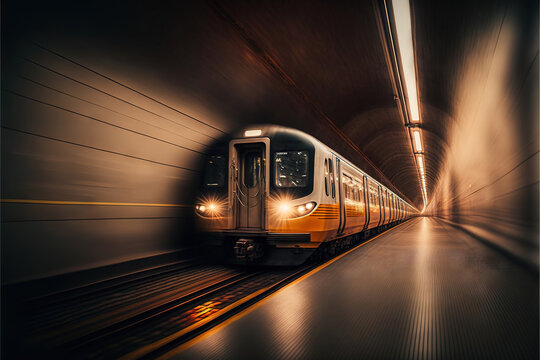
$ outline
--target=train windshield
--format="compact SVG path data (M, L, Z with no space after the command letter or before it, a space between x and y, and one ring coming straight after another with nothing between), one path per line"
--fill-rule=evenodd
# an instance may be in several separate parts
M221 155L214 155L208 157L205 164L203 183L204 187L217 188L222 188L225 184L227 167L226 166L226 160L225 156Z
M308 186L309 180L308 173L309 175L309 155L308 151L289 151L285 152L276 152L274 155L275 177L274 182L276 187L281 188L303 188Z

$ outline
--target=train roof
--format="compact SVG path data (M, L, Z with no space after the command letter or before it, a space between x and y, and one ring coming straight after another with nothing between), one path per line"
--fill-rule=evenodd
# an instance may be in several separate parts
M252 137L268 137L271 141L278 139L282 140L295 139L299 141L310 142L325 148L340 158L340 159L356 169L375 183L385 188L405 203L413 208L414 207L392 191L347 159L319 140L312 136L300 130L277 125L267 124L256 124L233 132L230 137L230 139Z

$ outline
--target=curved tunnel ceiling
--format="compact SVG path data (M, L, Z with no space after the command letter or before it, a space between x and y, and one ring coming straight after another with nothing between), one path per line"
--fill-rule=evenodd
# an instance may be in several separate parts
M318 4L308 3L282 4L259 2L255 4L238 3L212 4L222 20L228 23L249 46L258 59L266 68L270 76L278 78L293 97L297 97L302 105L313 111L317 121L331 123L336 131L343 133L369 161L338 144L330 144L340 152L349 157L375 177L388 185L392 184L416 204L421 202L418 182L409 183L408 178L417 179L417 174L410 147L407 133L398 110L379 32L376 2L361 2L357 4ZM312 133L314 129L308 124L296 122L295 126ZM315 134L325 142L325 134ZM377 169L384 173L384 178Z
M37 41L52 50L59 44L77 54L78 59L101 57L113 63L121 77L122 67L139 66L144 81L162 84L163 93L178 93L196 99L197 108L187 110L198 114L219 129L211 132L213 137L247 124L269 122L298 128L313 135L334 148L377 179L400 193L418 207L422 205L422 195L408 131L399 110L385 52L378 1L335 3L304 1L281 3L273 1L211 1L192 4L173 2L134 4L131 8L110 4L105 13L99 4L91 4L84 15L70 2L41 5L44 9L12 26L12 30ZM504 2L490 1L475 2L412 0L411 6L424 144L428 197L439 176L442 162L448 147L446 140L459 107L455 97L469 48L479 46L484 28L504 13ZM494 44L481 44L488 51ZM159 99L168 95L155 94Z

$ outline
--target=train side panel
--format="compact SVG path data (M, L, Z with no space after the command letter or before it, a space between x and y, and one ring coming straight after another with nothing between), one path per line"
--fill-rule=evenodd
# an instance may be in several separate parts
M342 174L341 178L344 195L345 208L345 227L342 234L345 236L361 232L365 228L366 222L366 205L365 200L364 175L345 162L342 162Z
M261 138L233 138L226 144L239 143L237 151L245 149L255 152L263 141L267 160L262 162L266 166L260 171L253 171L262 184L272 184L261 200L264 204L264 215L267 219L260 227L248 228L238 225L237 212L233 211L235 200L229 191L228 196L219 191L214 183L231 186L247 179L242 173L252 169L242 165L243 158L237 157L236 162L231 160L231 145L226 153L223 149L209 155L208 164L224 164L229 156L228 168L220 170L226 174L224 179L207 184L214 186L212 194L208 191L201 196L195 209L203 229L214 236L216 246L221 246L230 254L234 253L238 261L247 258L244 251L266 247L264 258L255 251L252 260L259 259L266 264L288 264L299 263L311 255L321 244L369 230L380 229L411 217L410 206L395 194L323 144L308 135L292 130L271 130L266 138L264 129L260 131ZM301 181L299 176L308 177L309 191L300 191L307 185L281 185L293 181ZM308 154L313 161L308 168L305 164L310 160L294 160L303 156L307 159L303 146L310 149ZM215 208L222 211L207 211ZM269 171L267 166L273 166Z
M303 198L295 199L291 202L294 205L314 201L316 204L315 210L308 215L302 217L287 219L280 218L272 215L272 212L270 208L270 222L269 231L275 233L302 233L308 231L310 234L310 241L316 244L336 238L340 219L339 204L339 192L335 167L335 160L330 152L322 146L316 146L315 152L314 173L314 185L312 194Z

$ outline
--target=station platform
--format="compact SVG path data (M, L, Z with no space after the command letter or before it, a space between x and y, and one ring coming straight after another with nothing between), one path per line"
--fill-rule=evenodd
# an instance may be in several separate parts
M424 217L413 219L382 234L372 241L352 250L329 264L292 283L285 288L206 334L192 340L167 355L175 359L391 359L396 358L419 359L539 359L539 294L538 275L464 233L435 218Z

